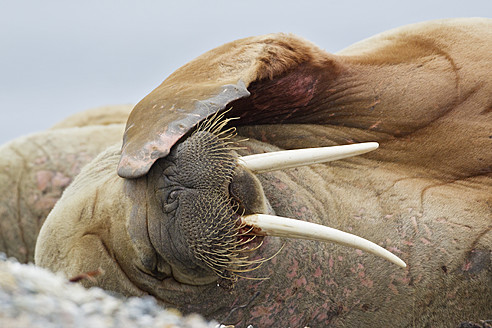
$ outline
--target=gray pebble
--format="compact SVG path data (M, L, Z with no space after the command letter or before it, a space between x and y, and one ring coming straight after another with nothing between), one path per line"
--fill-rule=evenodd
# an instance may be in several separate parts
M77 284L69 283L63 276L54 274L46 270L30 264L26 265L18 263L15 259L7 259L5 255L0 252L0 328L16 328L31 327L35 328L96 327L110 327L127 328L140 327L154 327L215 328L219 325L215 322L208 322L198 315L182 316L175 311L170 311L163 308L151 297L133 298L120 298L97 288L86 289Z

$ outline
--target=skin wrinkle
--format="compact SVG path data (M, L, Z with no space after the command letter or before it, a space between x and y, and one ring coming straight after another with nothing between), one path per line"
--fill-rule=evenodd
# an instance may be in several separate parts
M328 96L321 98L317 98L318 108L328 107L331 108L335 108L340 107L339 103L342 103L344 107L351 102L357 102L366 99L362 97L354 99L351 99L347 102L346 98L350 98L352 96L361 94L364 86L367 84L354 79L356 85L350 85L351 80L347 81L339 81L342 83L342 87L341 91L338 83L337 87L329 90ZM337 110L333 111L333 116L339 115L341 116L346 115Z
M147 234L146 238L147 236L148 241L152 244L152 241L150 237L150 226L149 221L150 217L149 210L149 203L148 199L145 203L144 201L145 207L145 216L146 214L145 221L146 228ZM154 264L154 268L151 268L151 270L156 270L158 265L159 260L158 258L159 254L155 254L156 258L156 263ZM146 182L146 186L147 186L146 190L150 190L149 187L149 181L148 177L145 178ZM159 229L159 234L161 234L161 231ZM156 191L154 188L154 195ZM159 236L162 237L161 235ZM155 251L155 246L154 249Z
M152 295L153 290L145 288L144 284L141 288L137 281L135 281L131 275L125 273L128 279L132 284L133 287L138 289L145 293ZM149 212L148 202L145 202L145 206L146 218L145 222L146 226L147 235L149 243L152 243L150 236L150 231L149 229L150 225L148 224ZM155 279L157 284L162 284L164 280L168 279L172 279L172 277L167 276L167 274L163 272L158 272L164 275L164 279L160 279L152 274L151 273L151 277ZM158 270L159 254L155 254L156 256L156 260L155 267L150 270ZM136 269L144 275L149 275L149 273L142 270L137 264ZM177 306L177 304L168 301L166 305L169 306ZM148 183L148 179L147 180Z
M310 166L309 170L311 174L315 175L317 178L316 180L320 181L320 184L324 186L325 192L326 190L325 199L334 199L332 190L332 186L327 182L325 180L322 175L317 172L317 169L322 170L322 167L329 164L319 164ZM314 197L314 203L310 205L313 206L316 212L321 213L324 211L323 201ZM335 212L339 211L339 202L335 201L330 205L331 208L335 207L336 208L331 210ZM293 178L297 175L294 173L296 169L291 170L286 170L287 174L291 173L291 178ZM313 194L315 194L315 190L309 185L304 187ZM331 218L327 215L328 220ZM305 220L302 216L300 219Z
M418 135L420 131L424 130L429 127L433 124L444 118L454 110L459 104L458 104L454 106L450 105L450 108L434 118L433 120L430 120L424 124L420 125L411 131L410 131L406 133L399 133L393 134L391 135L397 139L406 138L413 136ZM356 128L361 128L355 125L343 125L346 126ZM377 96L380 97L381 93ZM386 87L389 88L389 85ZM379 132L383 132L385 131L381 131Z
M170 229L172 226L172 224L176 224L173 222L170 224L165 225L165 231L167 235L166 241L167 240L171 245L171 249L176 250L174 249L178 249L174 243ZM180 258L177 257L172 255L173 253L170 255L174 260L180 262L184 267L187 263L182 262ZM159 233L159 239L157 240L165 240L163 239L162 238L162 228L158 229ZM175 215L174 215L169 218L173 221L175 221ZM156 247L156 245L153 245L155 249L160 249L160 247ZM163 168L162 164L159 164L160 167ZM171 273L173 269L171 265ZM174 184L174 182L171 183Z
M443 113L442 115L438 116L433 120L429 121L427 124L420 126L414 130L410 132L405 134L395 135L396 138L405 138L418 136L422 131L426 129L431 127L434 124L444 119L451 114L452 114L453 111L458 110L458 107L464 103L467 99L473 95L476 91L474 88L467 93L463 99L459 100L457 100L457 103L453 105L450 105L450 108Z
M29 258L29 248L26 242L24 234L25 234L24 229L24 225L21 213L20 207L21 199L21 194L20 185L18 182L16 190L16 202L17 212L16 210L17 216L17 220L19 225L20 233L20 237L25 249L25 254L26 258ZM22 176L22 170L20 174L19 172L19 177L18 181L20 181L20 177Z
M458 227L463 227L468 229L470 230L474 229L469 225L456 223L454 222L450 222L447 217L443 217L438 219L441 220L442 223L442 220L446 221L446 225L447 224Z
M115 257L113 253L104 241L104 239L98 234L94 232L90 232L88 231L82 235L82 237L89 236L95 237L100 243L104 252L105 252L108 258L110 258L112 262L124 276L128 282L132 285L132 287L137 289L144 293L148 292L146 291L141 289L138 285L134 284L132 280L125 269L121 266L120 265L118 261Z
M317 177L318 178L319 178L320 183L321 183L328 187L328 183L327 185L321 175L316 172L316 167L317 165L314 165L310 168L312 168L311 173ZM318 208L322 208L321 202L320 201L316 199L317 202L316 207ZM314 189L311 188L311 186L307 186L307 188L310 192L314 193ZM294 172L298 169L291 169L293 170L292 173L294 176ZM322 165L323 164L318 164L318 165Z
M332 205L331 203L331 206L337 206L337 209L334 211L337 212L342 212L342 209L341 211L339 203L338 201L334 201ZM350 182L344 181L344 184L348 186L357 187L355 183L355 180L354 182ZM361 199L366 200L372 199L372 196L367 196ZM330 190L330 186L329 184L325 182L324 184L326 185L326 190ZM336 193L330 193L331 198L334 199L335 199L334 194ZM320 180L323 181L325 180ZM375 190L374 192L376 193Z
M464 182L468 179L480 177L484 177L488 176L491 172L487 172L483 173L474 174L464 177L447 181L443 181L440 183L436 183L425 187L421 192L421 201L422 205L424 202L423 200L425 196L425 193L429 191L431 189L440 187L444 186L448 186L460 183L460 182ZM422 177L423 180L426 177Z
M442 182L440 183L436 182L436 183L429 185L423 188L420 193L420 201L422 208L422 213L424 213L424 202L425 194L431 190L432 189L441 187L449 185L455 182Z
M476 245L480 242L478 241L489 232L492 230L492 225L488 226L490 227L485 228L482 232L478 233L477 237L473 240L471 245L469 249L471 250L476 249ZM492 215L492 210L491 213Z
M29 248L26 242L24 234L24 226L20 208L21 198L21 194L20 183L24 172L26 172L26 165L27 161L26 160L20 151L19 151L14 147L10 148L13 150L15 154L21 158L23 163L22 168L16 180L16 197L15 195L16 203L16 207L17 225L20 232L19 236L24 247L26 251L25 258L28 259L29 253ZM7 250L9 248L4 248Z
M427 124L419 126L418 128L412 131L407 134L395 135L397 137L406 137L415 134L420 130L423 129L432 124L436 121L444 117L454 109L466 100L474 91L469 91L462 100L461 96L461 92L460 79L456 65L452 57L447 53L443 51L438 48L434 47L433 51L438 52L442 57L448 61L450 65L455 76L455 82L457 93L458 93L457 102L454 106L451 105L449 109L433 120L429 121ZM380 96L386 88L390 88L388 83L383 90L379 92L375 92L377 97L381 98ZM354 74L354 69L351 69L352 73L348 74ZM385 65L385 67L391 67L391 65ZM407 87L404 88L405 91L409 85L407 83ZM362 64L361 68L365 67ZM358 126L351 126L356 128ZM345 126L350 126L349 124ZM374 93L374 86L373 91Z
M159 270L160 255L155 251L156 247L152 244L152 240L150 237L150 227L149 220L151 216L149 210L149 201L145 201L145 229L147 233L147 240L149 244L153 247L153 251L156 258L155 267L150 269L151 273L142 270L139 265L135 266L136 270L142 274L147 276L151 279L155 280L155 285L165 289L166 281L170 279L175 281L172 277L172 270L171 272L171 276L168 276L166 272L157 271L163 276L155 276L152 271ZM151 295L155 292L155 289L146 284L143 285L139 284L139 280L134 277L129 273L125 273L126 277L131 283L134 288L136 288L144 293L147 293ZM173 306L177 307L178 303L167 300L166 299L165 306ZM149 181L148 177L145 177L146 186L147 186L146 190L151 190L156 191L156 189L149 189ZM161 229L157 229L158 232L161 239Z
M460 99L461 92L460 83L461 80L459 74L459 70L453 58L448 52L443 50L443 48L437 45L436 44L434 40L426 38L420 36L421 40L416 41L424 46L422 47L424 48L428 48L430 44L430 48L432 49L432 53L436 53L446 59L449 63L455 75L455 80L456 88L458 96L457 98Z
M171 245L171 249L176 250L174 249L179 249L175 244L174 238L172 238L172 234L170 230L172 226L172 224L176 223L171 223L171 224L167 224L164 226L167 237L165 240L167 240ZM174 260L174 261L178 261L181 265L185 267L186 263L182 261L179 257L173 256L174 253L172 253L167 255L171 256ZM158 161L157 164L160 168L161 172L170 167L164 168L162 161ZM158 229L159 236L158 240L164 240L162 237L162 228ZM161 247L152 243L152 238L150 239L154 249L160 249ZM175 221L175 216L177 215L174 215L169 218L173 221ZM171 184L174 185L175 183L174 181L170 179ZM146 178L147 184L149 183L148 178ZM154 186L154 193L156 190L156 186ZM171 273L173 269L171 265ZM148 208L147 204L146 203L146 208Z
M438 179L437 176L443 181L442 185L474 177L483 176L491 172L487 170L486 172L475 173L470 173L466 175L459 177L454 178L447 177L450 175L455 173L453 172L445 173L440 171L436 171L437 168L432 169L428 168L426 173L433 173L432 175L422 176L424 178L433 179L434 174L437 177L434 179ZM422 133L422 136L424 128L419 129L420 128L403 137L406 138L408 138L410 135L414 137ZM415 163L406 163L404 164L411 169L408 170L415 169L421 168ZM378 159L384 162L391 163L391 159L382 157L384 158ZM396 137L396 139L388 142L396 141L397 139L401 139L402 137ZM425 128L429 128L426 126Z
M2 226L0 222L0 236L2 241L3 247L4 250L8 253L9 253L8 250L9 250L7 242L4 234L4 230L7 231ZM4 222L4 220L1 221Z
M166 225L165 230L167 234L167 238L166 240L170 243L171 247L170 248L174 250L180 248L175 245L174 237L173 239L170 231L171 225ZM170 255L174 260L180 263L182 264L180 265L186 266L187 263L182 261L180 258L172 255ZM170 219L174 221L175 221L175 217L174 216ZM171 266L171 271L173 267L174 266Z
M481 113L483 115L492 113L492 103L488 105L489 106L485 108ZM489 137L492 138L492 136Z
M39 150L46 156L48 162L49 162L53 159L52 158L50 154L46 149L46 144L52 145L52 143L50 139L49 138L42 144L40 143L35 140L31 140L31 141L36 147Z
M99 197L98 196L98 190L96 187L94 194L94 198L92 202L91 214L91 218L94 213L98 213L96 211L96 208L97 204L96 206Z
M202 181L194 179L190 180L180 174L175 177L170 176L166 178L175 182L172 182L184 188L183 190L186 194L199 192L202 193L210 189L210 186L204 185ZM196 148L195 143L183 143L181 149L178 147L174 153L171 153L171 157L167 159L174 164L169 165L177 165L184 160L182 159L190 160L189 155L191 151L203 151L200 147ZM218 144L214 147L207 149L211 152L207 153L212 156L210 160L215 161L214 166L217 166L217 161L225 161L232 160L227 156L218 156L213 153L218 152L220 153L226 150L227 144L221 145ZM188 222L186 217L181 216L187 213L180 213L179 208L177 212L169 219L175 221L181 217L185 222L184 230L193 234L194 225L190 222ZM166 242L170 244L171 254L173 253L173 250L178 250L184 246L174 243L180 241L175 238L172 238L171 234L169 230L173 224L177 224L177 222L173 223L171 222L166 224L169 236L169 238ZM218 183L226 183L229 178L227 178L230 174L225 168L223 173L221 169L217 172L213 172L208 169L202 173L208 176L214 174L218 174L218 177L223 177ZM184 269L185 270L189 270L188 268L190 264L182 261L177 256L172 257L183 267L180 271ZM193 266L203 267L202 259L198 258L195 254L191 254L191 261L194 262L193 257L200 263L193 263ZM203 131L198 137L198 134L194 134L191 138L195 138L195 142L202 140ZM227 211L228 206L228 202L223 204L223 208L218 211L224 210ZM220 229L218 230L226 229L225 225L221 227L217 226L212 229ZM161 170L165 167L159 164L159 166ZM211 130L216 128L212 128L217 124L212 124ZM207 137L203 140L208 140L211 138ZM186 202L186 197L181 201ZM225 235L229 234L226 230ZM222 261L217 258L215 259L218 261ZM207 144L211 141L205 141ZM192 224L188 226L186 223ZM205 266L204 269L209 270ZM188 171L191 168L187 168ZM213 253L209 254L213 256ZM206 255L207 258L210 255ZM175 159L176 163L173 162ZM217 141L213 141L214 143ZM182 186L180 185L185 184Z
M392 192L397 184L401 182L406 182L414 180L426 180L427 182L427 179L421 176L413 176L411 177L405 177L399 178L395 180L384 190L377 195L381 196ZM421 192L420 205L420 212L424 212L424 204L423 195L424 191L429 187L425 187L423 191Z

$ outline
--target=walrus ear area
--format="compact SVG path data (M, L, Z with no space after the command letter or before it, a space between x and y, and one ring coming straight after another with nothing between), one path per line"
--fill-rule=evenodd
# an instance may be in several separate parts
M309 111L320 88L322 76L336 72L333 57L310 43L294 36L281 34L243 39L221 46L206 53L177 70L160 85L136 105L129 117L123 140L122 153L118 167L118 174L125 178L135 178L145 175L156 160L166 156L174 144L203 120L217 112L232 107L226 117L241 117L235 124L240 125L250 124L297 123Z

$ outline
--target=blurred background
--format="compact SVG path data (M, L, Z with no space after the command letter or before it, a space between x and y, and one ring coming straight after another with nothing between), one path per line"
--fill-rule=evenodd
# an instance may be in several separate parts
M109 104L135 104L177 68L204 52L222 44L239 38L275 32L291 32L310 40L330 52L335 52L355 42L380 32L406 24L433 19L455 17L492 17L492 0L455 0L371 1L247 0L172 1L156 0L86 0L82 1L50 0L39 1L33 0L18 1L0 0L0 144L19 136L45 129L71 114L86 109Z

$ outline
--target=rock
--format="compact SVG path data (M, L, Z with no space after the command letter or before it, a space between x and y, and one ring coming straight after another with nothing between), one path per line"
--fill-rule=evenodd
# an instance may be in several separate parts
M82 327L166 327L215 328L219 325L215 322L206 322L199 314L183 316L175 310L165 309L158 305L154 298L150 297L136 298L138 297L127 298L111 294L99 288L86 289L77 283L70 283L66 278L30 264L22 264L13 259L7 259L4 253L0 253L0 327L7 328L31 327L35 328Z

